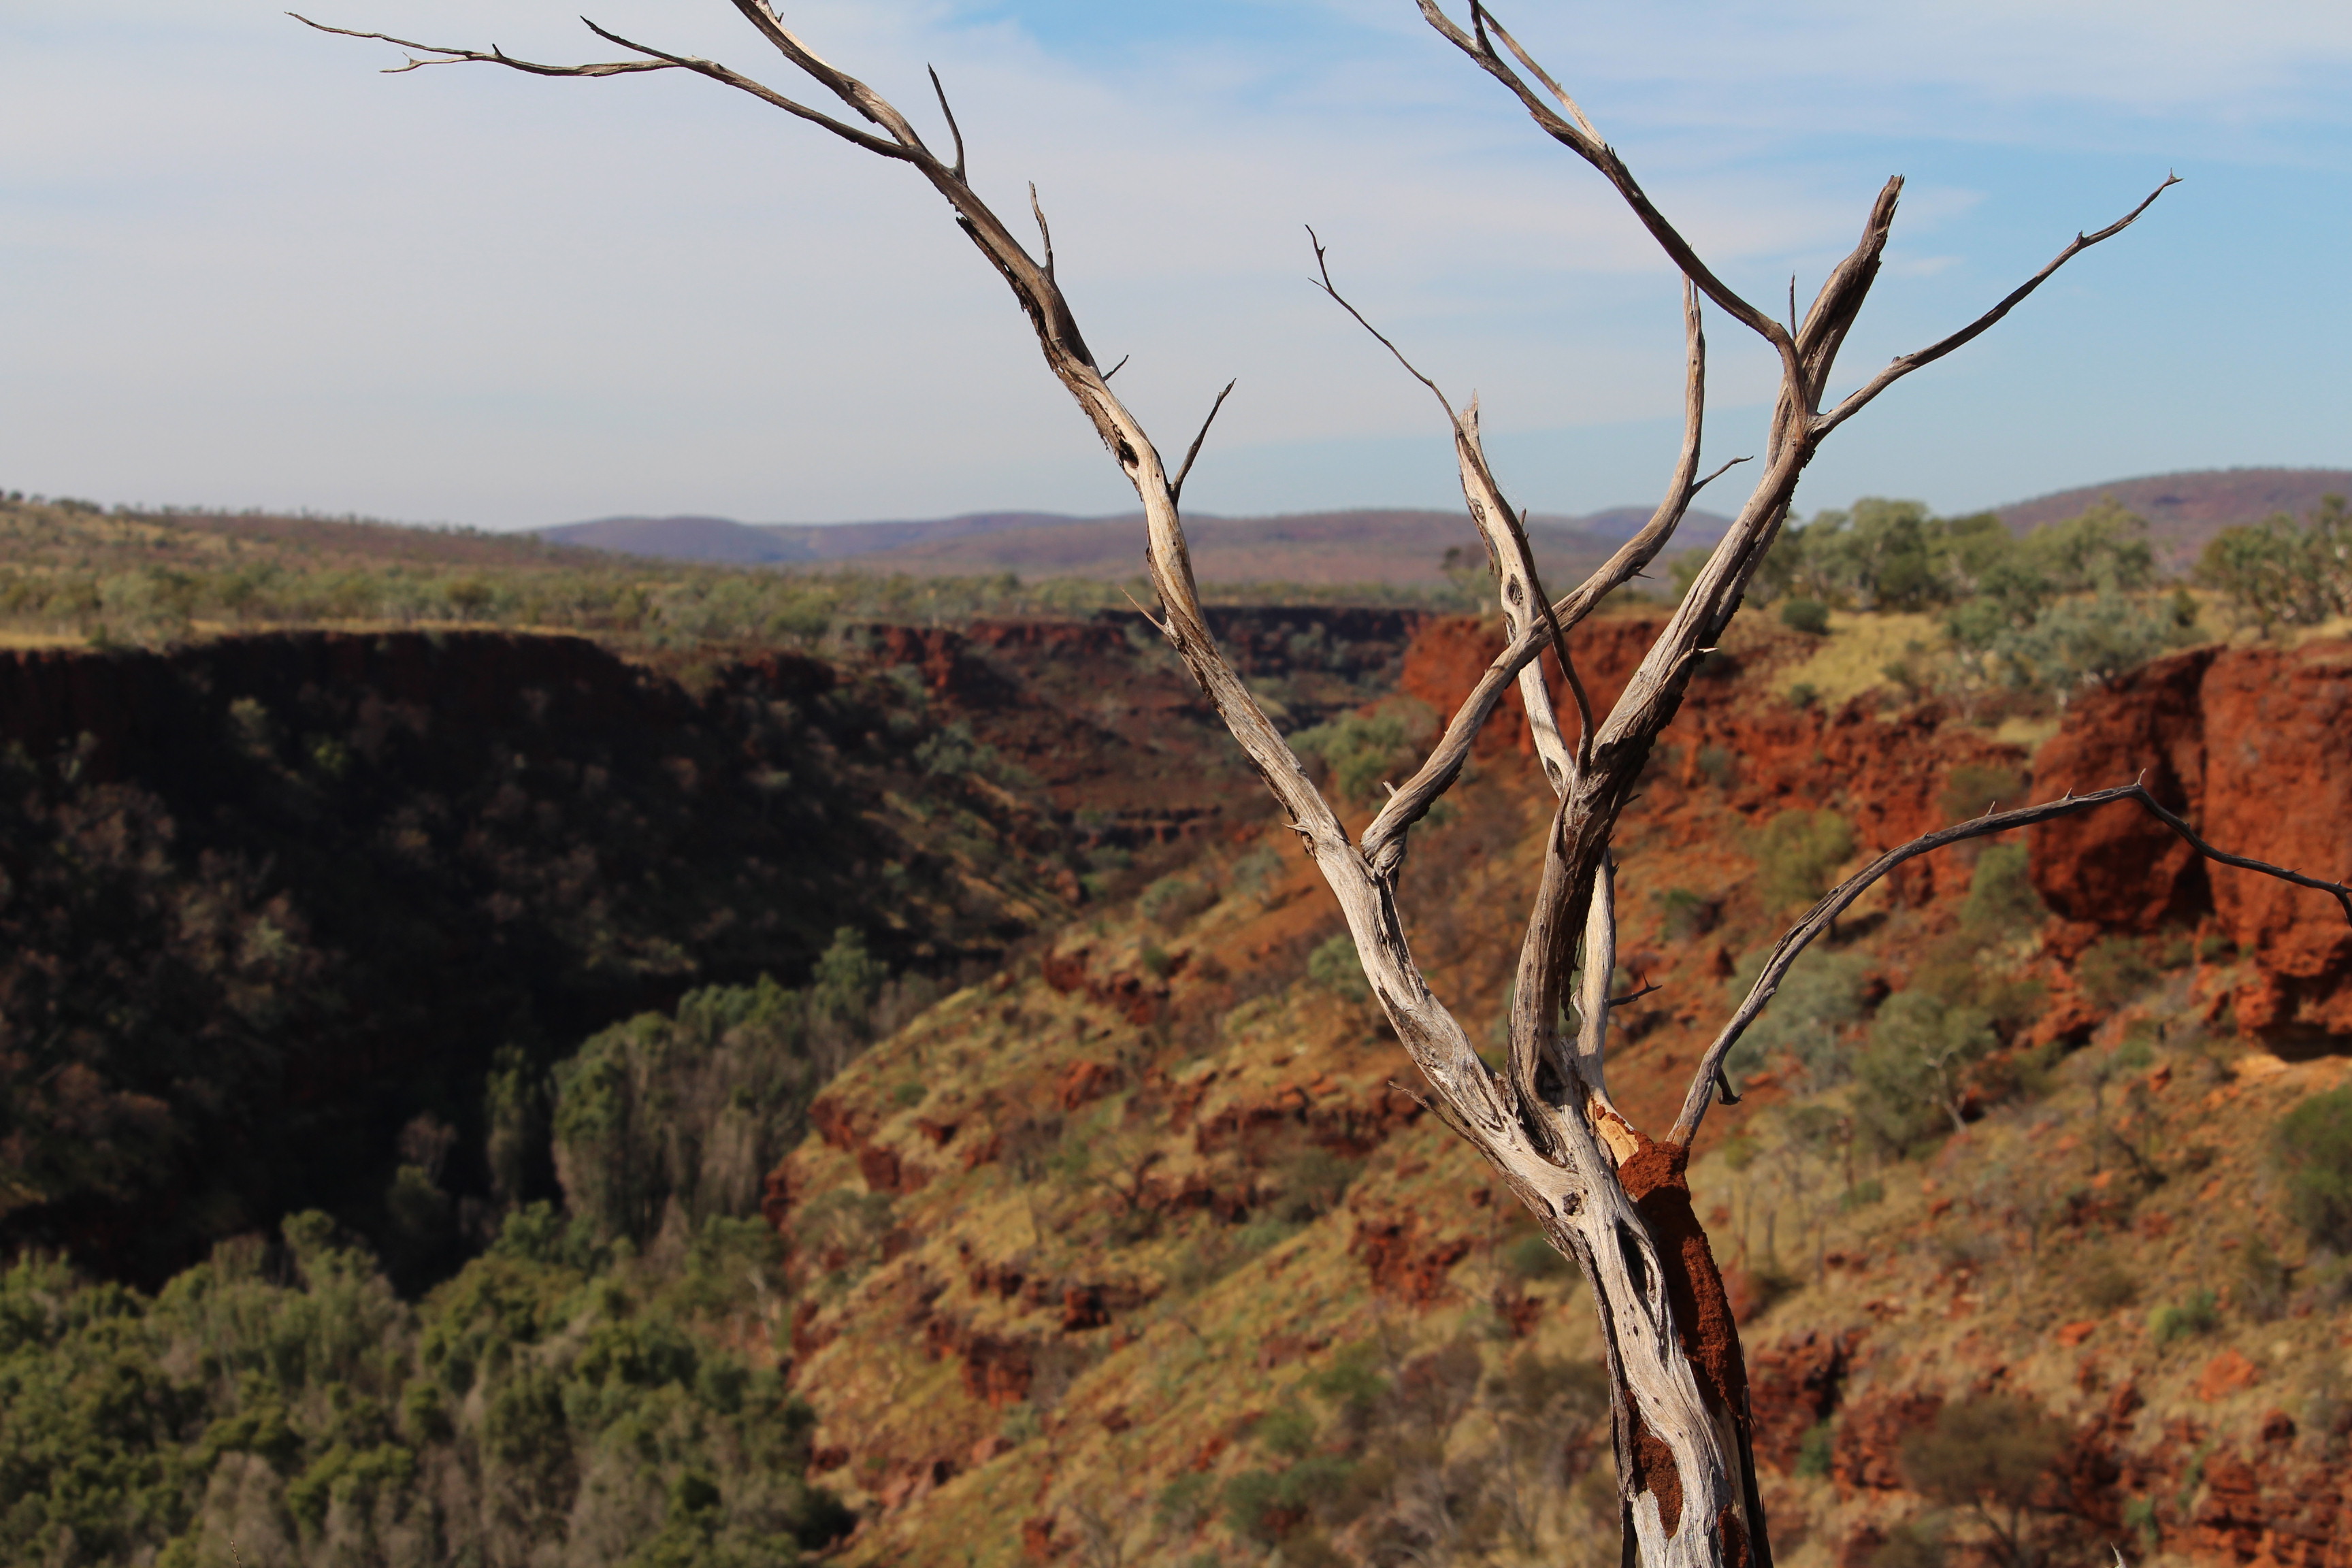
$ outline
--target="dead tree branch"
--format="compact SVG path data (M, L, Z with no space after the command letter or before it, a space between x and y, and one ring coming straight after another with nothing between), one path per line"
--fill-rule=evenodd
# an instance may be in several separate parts
M1171 500L1180 500L1182 486L1223 403L1237 383L1237 379L1229 381L1219 393L1170 486Z
M2159 803L2140 783L1974 818L1920 837L1885 853L1828 893L1778 942L1749 993L1701 1058L1670 1137L1686 1144L1704 1117L1717 1079L1732 1047L1767 1006L1796 958L1871 886L1906 860L1957 843L2087 812L2121 801L2136 801L2208 859L2330 894L2352 924L2352 888L2220 849L2209 843L2187 821Z
M1539 759L1555 793L1563 793L1573 772L1588 762L1592 719L1590 704L1576 676L1560 622L1543 590L1523 521L1506 500L1484 454L1476 398L1457 414L1446 395L1335 288L1325 247L1310 226L1308 232L1320 275L1315 285L1356 321L1439 401L1453 435L1466 506L1485 544L1509 634L1535 631L1538 618L1578 700L1581 727L1578 749L1571 754L1560 734L1539 663L1521 665L1517 676Z
M1629 1549L1651 1568L1772 1567L1750 1457L1744 1383L1697 1352L1672 1301L1728 1310L1705 1245L1663 1249L1638 1199L1688 1202L1679 1165L1730 1045L1771 994L1762 982L1703 1063L1669 1143L1654 1145L1608 1103L1604 1062L1616 924L1611 840L1642 770L1705 654L1716 646L1780 530L1800 477L1823 438L1891 382L1980 333L2067 259L2137 218L2078 238L2034 279L1963 332L1893 364L1824 418L1822 392L1880 268L1902 181L1880 191L1853 248L1832 269L1802 322L1782 325L1727 288L1659 211L1568 93L1474 0L1471 32L1454 25L1434 0L1416 0L1432 26L1515 94L1540 127L1606 177L1683 275L1686 344L1685 437L1664 497L1647 525L1578 589L1555 604L1543 591L1521 516L1507 504L1482 447L1475 400L1458 414L1433 382L1405 363L1446 409L1465 500L1494 561L1509 638L1428 758L1354 843L1294 751L1214 643L1199 599L1178 502L1209 421L1172 479L1143 426L1110 389L1058 284L1041 205L1031 194L1044 258L1034 258L968 181L962 133L932 77L957 151L943 163L889 100L813 52L762 0L730 3L801 74L827 90L871 131L801 103L714 61L665 53L589 26L644 59L607 65L544 67L490 51L441 48L311 23L307 26L423 52L405 66L484 62L541 76L605 76L679 68L751 94L863 149L913 168L940 194L1032 321L1043 358L1097 433L1143 505L1149 573L1162 610L1156 622L1280 805L1339 902L1376 999L1432 1091L1426 1104L1496 1167L1554 1246L1576 1260L1591 1287L1618 1402L1615 1433ZM1518 963L1507 1075L1489 1074L1458 1018L1431 989L1408 945L1397 903L1397 875L1409 829L1458 777L1478 728L1517 679L1556 805ZM1702 295L1773 346L1781 381L1754 488L1610 710L1596 716L1574 676L1566 634L1606 596L1655 559L1697 494L1706 359L1698 301ZM1844 896L1927 847L2131 795L2189 832L2137 787L1962 826L1883 858ZM1582 731L1573 751L1560 735L1538 657L1549 645L1579 696ZM1336 292L1318 241L1322 288L1398 357L1404 356ZM1773 984L1811 934L1801 927L1766 973ZM2352 910L2345 889L2210 851L2215 858L2330 889ZM1571 1004L1579 1022L1572 1042L1559 1026ZM1808 918L1825 929L1835 896Z
M1815 421L1816 434L1825 435L1863 408L1895 381L1966 344L1999 321L2074 256L2126 230L2155 203L2166 189L2181 182L2177 174L2168 174L2167 179L2120 220L2091 234L2079 234L2048 264L1970 324L1920 351L1898 357L1864 384Z

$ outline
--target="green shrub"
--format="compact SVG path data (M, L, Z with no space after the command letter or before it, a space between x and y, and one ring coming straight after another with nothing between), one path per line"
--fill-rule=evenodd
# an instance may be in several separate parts
M2309 1097L2295 1107L2277 1124L2273 1135L2273 1156L2282 1178L2287 1215L2317 1245L2352 1256L2352 1087Z
M1899 1453L1904 1477L1921 1496L1946 1504L1970 1504L1980 1500L2030 1500L2065 1446L2065 1433L2035 1402L2005 1394L1986 1394L1976 1399L1956 1399L1939 1410L1930 1428L1906 1437Z
M2031 880L2029 849L2022 843L1994 846L1985 850L1977 862L1961 914L1964 931L1993 936L2007 936L2037 927L2048 912Z
M1919 1495L1947 1507L1970 1507L1992 1531L1994 1555L2011 1568L2040 1559L2028 1535L2030 1521L2066 1447L2066 1431L2031 1399L1997 1394L1955 1400L1940 1408L1931 1427L1906 1438L1898 1452L1903 1476Z
M1873 1026L1870 1043L1856 1065L1862 1089L1855 1100L1856 1118L1866 1136L1887 1153L1904 1154L1958 1129L1968 1070L1998 1043L1990 1015L1983 1009L1951 1004L1918 988L1897 994L1882 1005Z
M1230 877L1233 887L1242 894L1263 900L1281 879L1284 866L1280 856L1275 849L1261 847L1242 858L1233 865Z
M2247 1236L2238 1252L2239 1291L2236 1299L2249 1316L2259 1321L2274 1321L2286 1310L2293 1273L2259 1234Z
M1758 863L1759 890L1768 910L1776 911L1817 901L1828 889L1832 873L1853 854L1855 844L1851 827L1842 816L1828 811L1788 810L1776 815L1754 838L1752 849Z
M1659 911L1665 935L1673 941L1689 941L1710 931L1720 919L1721 908L1719 900L1709 900L1687 889L1676 887L1652 893L1652 901Z
M2179 1340L2208 1335L2219 1330L2220 1321L2216 1293L2210 1289L2200 1289L2180 1302L2159 1308L2151 1317L2151 1331L2158 1346L2165 1347Z
M1809 1428L1801 1439L1796 1464L1796 1474L1811 1479L1827 1479L1832 1473L1833 1456L1834 1428L1831 1422L1824 1420Z
M1828 952L1816 946L1790 967L1769 1007L1748 1029L1727 1059L1726 1070L1736 1079L1759 1068L1777 1053L1794 1058L1814 1084L1824 1088L1843 1080L1852 1067L1843 1045L1846 1029L1864 1016L1872 963L1866 954L1852 952ZM1737 1007L1753 985L1769 954L1760 949L1748 955L1724 987L1726 1006Z
M1738 760L1736 752L1720 745L1709 744L1699 749L1693 761L1696 771L1717 788L1727 789L1737 783L1738 775Z
M1360 1172L1362 1162L1312 1144L1296 1152L1279 1165L1275 1176L1279 1194L1271 1210L1276 1218L1289 1224L1304 1224L1331 1211Z
M1779 617L1782 625L1795 631L1812 636L1826 636L1830 629L1830 609L1819 600L1807 597L1793 597L1784 601L1780 606Z
M818 961L808 986L795 991L764 976L754 984L688 991L669 1015L647 1013L601 1031L553 1070L552 1154L572 1212L591 1221L601 1239L644 1245L659 1231L673 1204L692 1229L709 1215L755 1213L764 1178L802 1133L817 1088L879 1032L888 1006L907 1005L921 995L887 984L888 972L854 929L843 927Z
M1943 1568L1950 1557L1942 1519L1932 1516L1898 1522L1884 1542L1872 1552L1867 1561L1870 1568Z
M1286 1505L1282 1476L1267 1469L1255 1469L1232 1477L1223 1489L1229 1526L1244 1539L1272 1545L1296 1522Z
M772 1234L761 1251L722 1226L698 1239L684 1271L608 1265L597 1275L523 1256L563 1251L562 1227L542 1207L509 1220L497 1246L413 1307L399 1300L369 1257L344 1245L325 1215L294 1215L277 1255L251 1242L226 1244L151 1300L116 1285L87 1283L47 1259L21 1258L0 1275L0 1562L226 1562L215 1499L233 1486L247 1517L284 1520L299 1561L384 1561L380 1550L337 1538L338 1521L435 1542L436 1561L551 1560L578 1542L570 1507L592 1474L607 1516L667 1521L631 1538L638 1568L791 1568L852 1522L835 1500L803 1482L814 1418L771 1371L758 1371L702 1328L751 1313L776 1259Z
M1392 699L1370 714L1351 713L1327 723L1295 732L1288 739L1301 757L1319 758L1328 768L1337 794L1345 801L1368 804L1381 795L1380 784L1384 778L1407 776L1414 764L1416 748L1435 731L1435 715L1426 705L1411 699Z
M1312 1447L1318 1426L1311 1415L1295 1406L1283 1406L1260 1417L1252 1429L1252 1438L1271 1452L1291 1458L1302 1457Z
M1163 1530L1188 1536L1208 1513L1215 1486L1213 1479L1202 1471L1189 1471L1177 1477L1160 1491L1154 1504L1154 1520Z
M968 721L958 719L930 732L914 750L914 760L928 777L952 779L973 775L1003 785L1024 785L1034 782L1025 770L1007 762L993 747L976 738Z
M2304 524L2281 512L2260 523L2225 529L2207 543L2195 570L2198 581L2222 592L2239 618L2259 624L2266 632L2277 623L2306 626L2352 611L2352 513L2342 496L2327 496Z
M1217 902L1217 890L1204 881L1182 876L1169 876L1152 882L1139 898L1138 908L1145 918L1164 930L1174 931Z
M1350 1468L1345 1461L1317 1455L1297 1460L1280 1471L1263 1469L1244 1472L1227 1482L1223 1494L1229 1523L1237 1534L1264 1545L1283 1544L1286 1563L1296 1556L1297 1533L1321 1507L1346 1500Z
M1325 1367L1308 1375L1304 1385L1352 1427L1361 1427L1370 1420L1374 1408L1391 1391L1390 1381L1378 1371L1381 1357L1376 1345L1358 1342L1339 1350Z
M2156 983L2160 974L2135 940L2118 935L2103 938L2082 954L2075 964L2075 981L2086 998L2100 1007L2113 1011L2129 1002Z
M1502 1261L1505 1268L1514 1278L1523 1280L1552 1279L1571 1277L1576 1267L1541 1234L1522 1237L1504 1250Z
M1955 822L1978 817L1998 804L2005 803L2012 808L2024 805L2027 787L2024 781L2015 771L2002 766L1970 763L1951 768L1938 802L1946 820Z

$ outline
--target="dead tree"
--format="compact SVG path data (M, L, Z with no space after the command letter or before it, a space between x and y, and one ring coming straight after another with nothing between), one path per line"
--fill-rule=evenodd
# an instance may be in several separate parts
M2209 858L2331 893L2352 920L2352 891L2214 849L2137 784L1977 818L1888 851L1832 891L1780 942L1750 993L1702 1055L1673 1126L1654 1139L1613 1107L1604 1079L1615 925L1610 842L1639 774L1701 661L1718 641L1782 523L1800 476L1824 439L1896 382L1985 332L2071 258L2128 227L2173 178L2106 228L2076 236L2042 269L1964 328L1885 365L1838 401L1826 397L1833 365L1879 269L1903 182L1890 178L1872 205L1855 247L1829 274L1803 318L1782 320L1738 295L1709 268L1563 89L1474 0L1467 30L1430 0L1416 0L1430 26L1517 99L1542 131L1600 171L1681 272L1687 348L1685 440L1664 496L1649 522L1590 578L1555 601L1541 585L1526 534L1483 452L1475 404L1457 412L1426 376L1448 419L1468 510L1486 544L1509 638L1418 770L1355 838L1218 647L1204 622L1180 516L1181 491L1223 395L1174 469L1111 388L1056 281L1049 233L1031 191L1043 258L1034 257L967 180L962 137L935 71L930 79L954 156L936 153L899 108L810 49L763 0L730 0L770 47L850 111L842 120L721 65L591 29L634 58L561 66L310 24L411 51L397 71L474 61L554 78L685 70L751 94L929 182L1031 319L1045 362L1092 424L1141 501L1160 629L1228 726L1338 899L1372 990L1432 1091L1426 1104L1491 1163L1591 1287L1615 1393L1614 1447L1628 1558L1654 1568L1769 1564L1769 1539L1750 1452L1747 1384L1737 1331L1684 1175L1691 1139L1719 1092L1726 1056L1813 936L1896 864L1945 845L2130 800L2155 813ZM1454 1014L1431 991L1408 948L1395 900L1410 831L1459 777L1479 728L1514 682L1523 697L1544 777L1557 797L1516 977L1507 1071L1490 1073ZM1764 341L1779 358L1780 384L1756 480L1738 513L1609 712L1594 713L1575 671L1569 633L1658 555L1697 492L1706 364L1702 299ZM1555 653L1572 704L1574 737L1559 722L1539 654Z

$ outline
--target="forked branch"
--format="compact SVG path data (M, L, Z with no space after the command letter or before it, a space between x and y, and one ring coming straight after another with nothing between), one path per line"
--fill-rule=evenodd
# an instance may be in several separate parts
M1237 383L1237 379L1229 381L1217 395L1199 431L1189 447L1184 458L1169 487L1171 501L1180 501L1183 484L1223 405Z
M1580 585L1552 605L1552 617L1564 636L1597 607L1607 595L1642 574L1671 540L1699 491L1744 458L1735 458L1706 477L1698 477L1705 410L1706 350L1696 289L1685 279L1683 289L1686 346L1684 438L1666 493L1648 521ZM1528 664L1538 658L1549 633L1549 626L1515 636L1502 655L1492 663L1455 712L1429 757L1404 786L1399 788L1363 835L1361 847L1377 869L1391 873L1403 850L1406 833L1457 780L1477 734L1507 688Z
M719 63L695 57L671 55L623 38L583 18L583 24L600 37L648 57L645 60L562 66L546 65L510 58L494 47L488 50L426 45L383 34L331 26L289 11L289 16L319 31L351 37L386 42L435 58L411 58L408 64L385 72L392 75L425 66L467 63L491 64L545 78L595 78L672 68L687 69L745 92L876 153L902 160L921 148L919 138L901 142L870 134L782 94Z
M1413 365L1396 345L1337 290L1330 275L1326 247L1308 226L1320 278L1314 284L1372 336L1438 400L1451 428L1466 505L1486 547L1506 622L1514 637L1540 626L1548 636L1577 702L1580 724L1578 746L1572 754L1560 736L1539 665L1521 671L1519 680L1537 751L1553 791L1565 795L1571 779L1588 764L1594 717L1570 657L1560 623L1544 592L1522 518L1504 497L1483 449L1476 397L1459 413L1433 381Z
M1746 300L1714 274L1685 238L1653 204L1627 167L1582 113L1482 6L1474 6L1474 16L1480 25L1475 37L1447 17L1436 0L1416 0L1429 25L1514 93L1540 128L1594 166L1611 184L1685 276L1725 310L1774 346L1790 374L1796 370L1795 342L1789 330ZM1512 51L1546 82L1576 118L1570 121L1546 102L1497 52L1486 34L1490 30L1508 42Z
M2087 812L2126 799L2138 803L2208 859L2330 894L2352 923L2352 888L2217 848L2136 781L2133 784L1982 816L1932 832L1886 852L1826 895L1776 946L1747 997L1702 1057L1671 1136L1685 1144L1696 1132L1714 1092L1717 1079L1731 1048L1766 1006L1795 959L1872 885L1904 862L1948 845Z
M2077 254L2119 234L2135 223L2179 176L2168 173L2166 180L2121 219L2091 234L2079 233L2048 264L1970 324L1922 350L1897 357L1863 386L1813 421L1815 434L1825 435L1863 408L1895 381L1959 348L1990 329Z
M640 60L566 66L545 65L507 56L494 45L487 51L428 45L377 32L361 31L328 26L289 11L289 16L319 31L359 39L387 42L412 52L406 65L386 68L383 74L398 74L429 66L466 63L493 63L530 74L550 77L592 78L676 68L680 63L662 57Z

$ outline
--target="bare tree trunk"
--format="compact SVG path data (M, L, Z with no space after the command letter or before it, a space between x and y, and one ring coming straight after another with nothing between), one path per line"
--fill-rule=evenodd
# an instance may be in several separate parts
M1610 841L1636 780L1699 663L1722 635L1780 526L1800 475L1823 439L1896 380L1974 339L2076 254L2126 228L2157 195L2109 227L2074 238L2051 263L1965 329L1888 365L1824 413L1823 394L1837 354L1877 273L1902 182L1891 179L1874 203L1856 247L1826 279L1803 321L1783 323L1729 290L1654 206L1572 100L1475 3L1465 32L1432 0L1417 0L1432 27L1517 96L1540 128L1607 177L1683 274L1687 350L1685 438L1664 500L1648 523L1592 576L1555 602L1544 592L1520 522L1484 456L1475 405L1458 411L1425 376L1451 426L1466 506L1486 543L1509 638L1425 761L1354 840L1288 744L1216 647L1202 613L1179 510L1182 483L1225 396L1222 392L1172 477L1143 427L1109 389L1057 284L1044 212L1030 192L1044 256L1034 259L967 181L961 139L935 74L932 81L956 157L942 161L892 103L812 52L762 0L730 0L763 39L873 131L804 105L715 61L666 53L590 27L640 58L563 67L332 28L415 51L399 69L477 61L544 76L599 77L665 69L688 70L742 91L917 173L935 188L1031 319L1046 363L1093 426L1140 500L1163 633L1277 801L1337 899L1380 1005L1433 1092L1424 1102L1488 1162L1591 1285L1615 1393L1614 1444L1628 1560L1656 1568L1740 1568L1769 1563L1769 1537L1754 1471L1746 1376L1737 1329L1685 1178L1690 1144L1719 1087L1725 1057L1808 943L1863 891L1901 861L1942 845L2135 798L2212 858L2331 892L2352 913L2344 888L2215 852L2137 784L1963 823L1888 852L1823 900L1777 947L1754 988L1703 1056L1673 1127L1660 1139L1635 1128L1611 1102L1604 1074L1615 928ZM1523 693L1544 778L1558 797L1517 968L1507 1073L1489 1073L1454 1013L1432 992L1408 947L1395 898L1410 830L1458 778L1478 730L1512 683ZM1608 714L1594 715L1576 673L1569 634L1603 598L1656 558L1705 481L1697 477L1706 360L1701 297L1767 342L1783 371L1760 473L1734 521ZM1578 713L1574 744L1560 728L1538 653L1555 651ZM1571 1038L1557 1022L1572 1007L1579 1022Z

